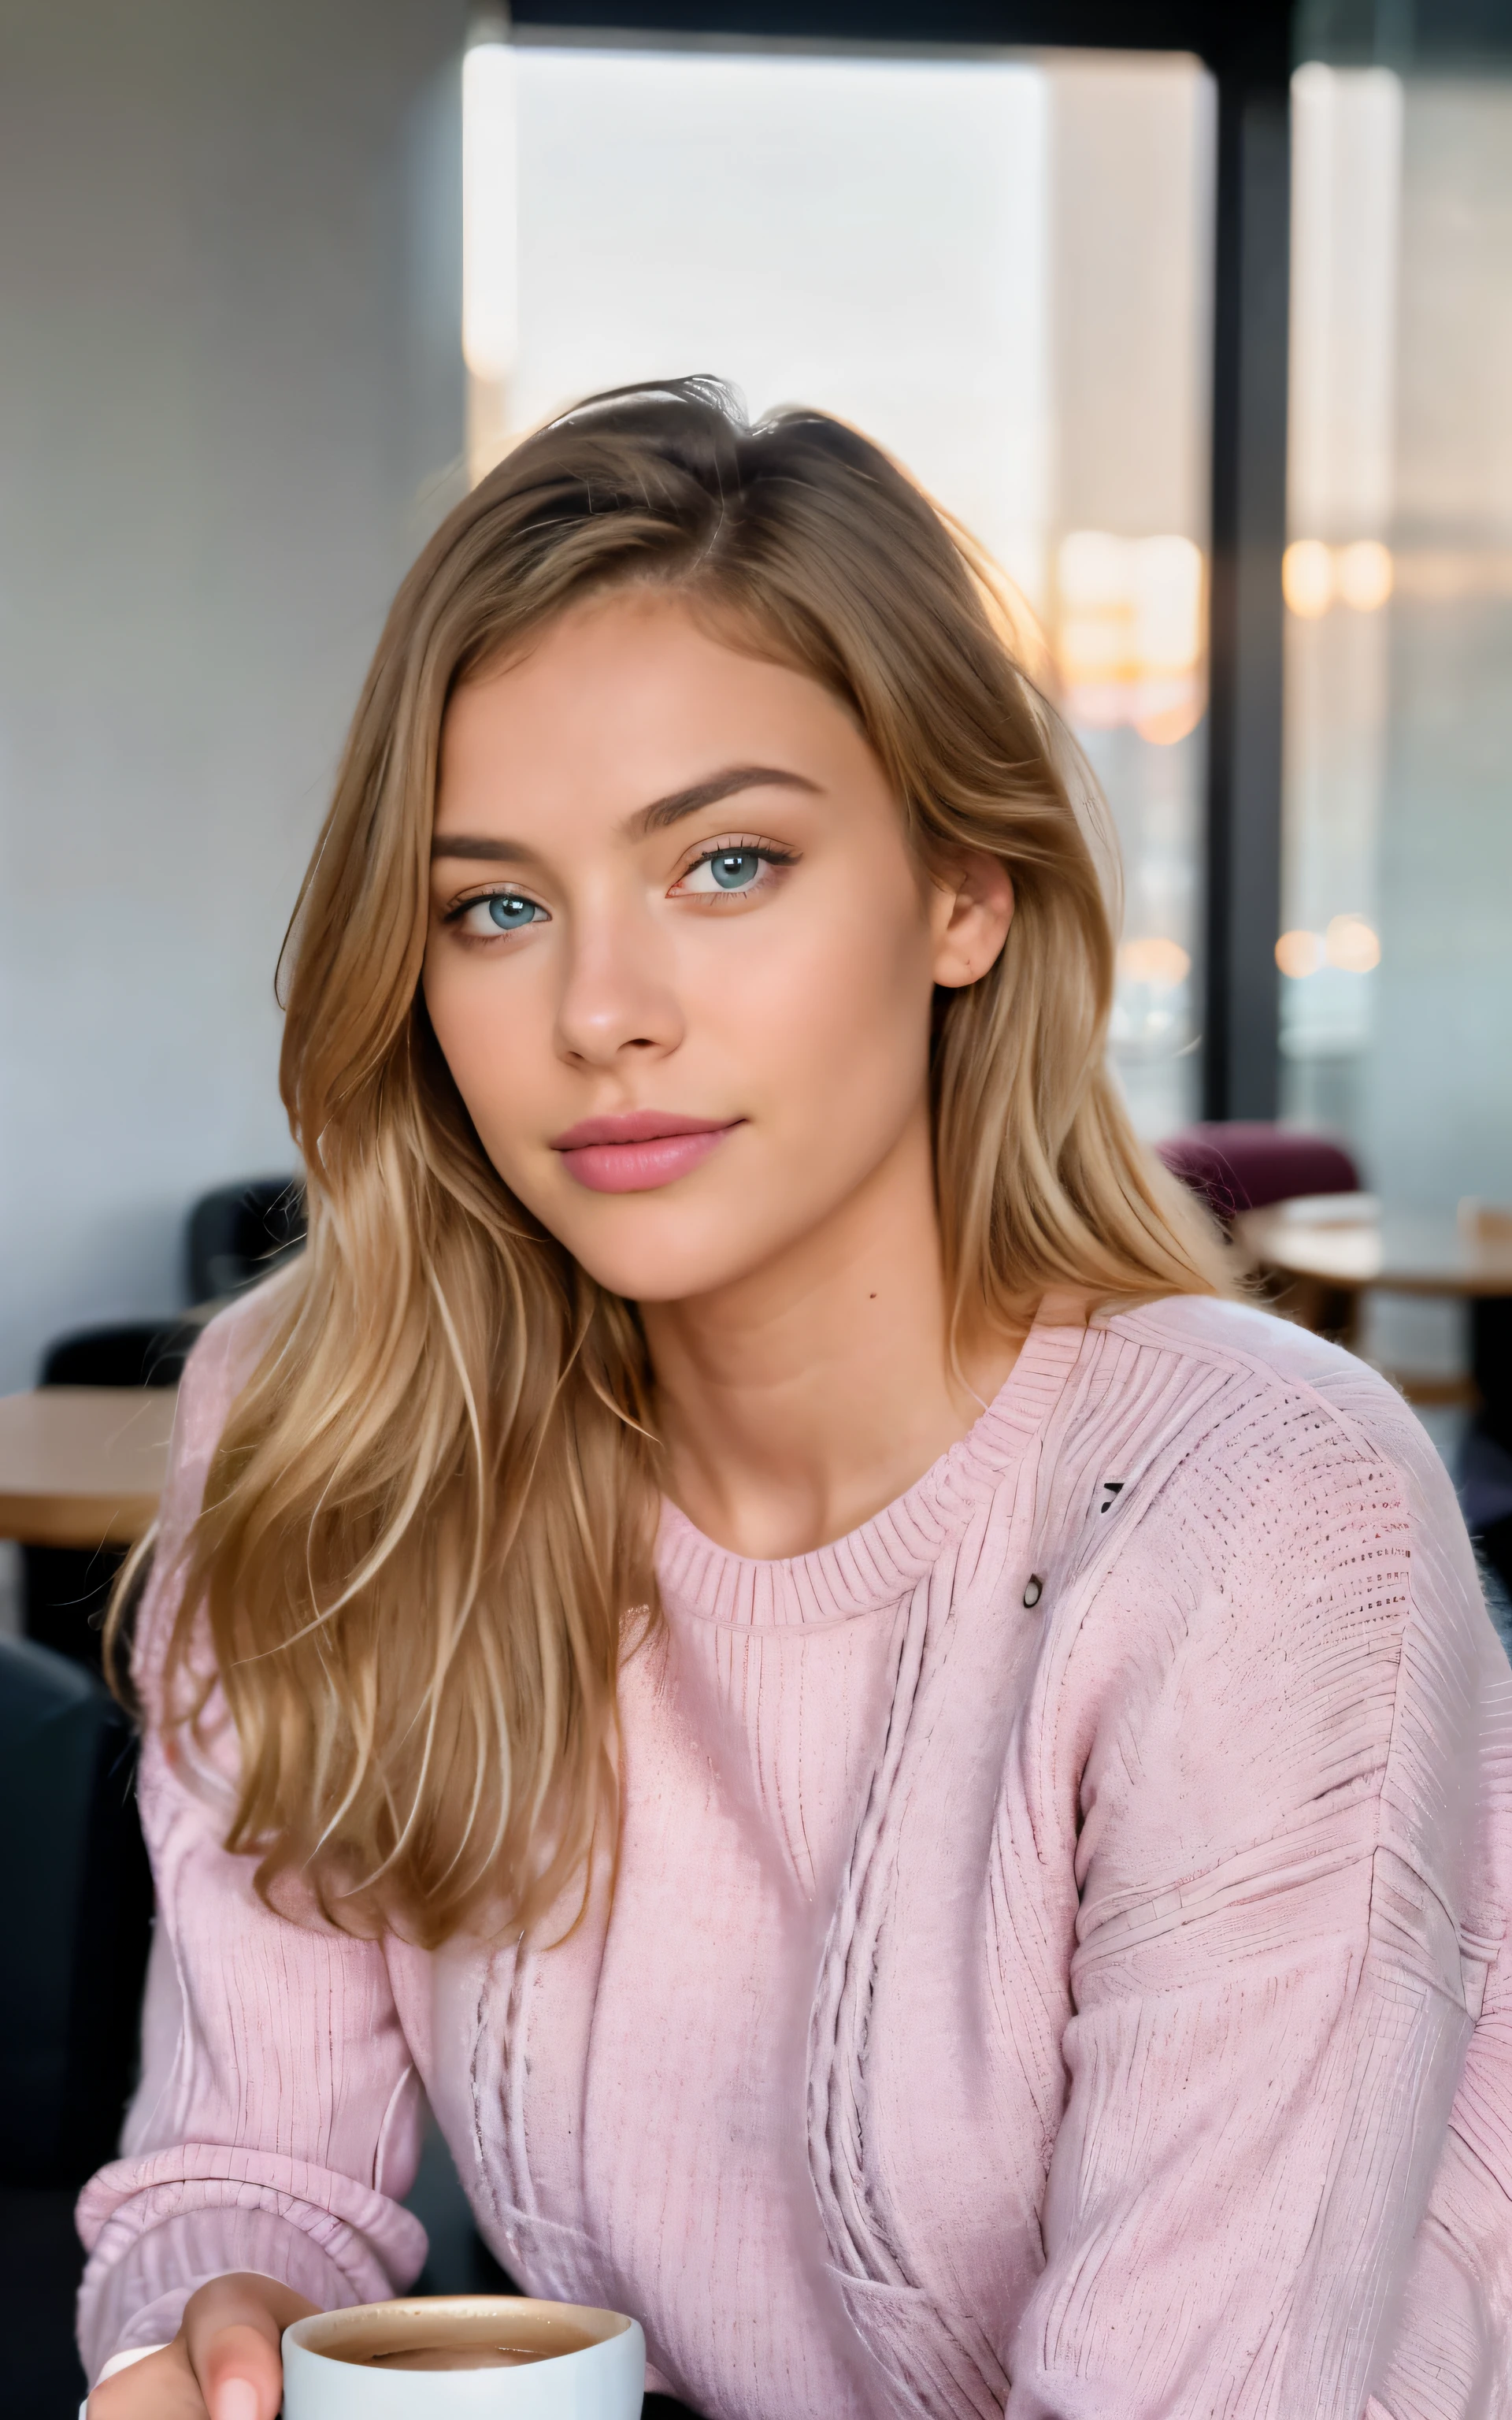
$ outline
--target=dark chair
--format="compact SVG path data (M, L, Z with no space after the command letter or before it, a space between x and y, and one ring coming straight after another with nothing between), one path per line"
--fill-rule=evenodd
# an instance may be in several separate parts
M153 1893L134 1802L134 1740L125 1717L98 1681L76 1663L26 1641L0 1638L0 1832L7 1883L7 1921L0 1932L0 2329L7 2346L4 2409L9 2420L70 2420L85 2386L72 2343L72 2304L83 2257L72 2224L72 2202L85 2179L114 2151L135 2070L140 2001L150 1930Z
M187 1269L189 1299L195 1304L226 1297L263 1279L303 1246L306 1230L303 1188L295 1177L264 1178L223 1188L202 1197L191 1211L187 1233Z
M1155 1146L1165 1167L1199 1194L1225 1226L1245 1211L1300 1196L1349 1193L1361 1189L1356 1165L1340 1143L1327 1137L1261 1122L1233 1121L1194 1125Z
M1499 1580L1503 1600L1512 1602L1512 1297L1483 1297L1471 1303L1473 1375L1479 1404L1461 1445L1458 1476L1461 1504L1473 1540Z
M27 1545L22 1548L23 1625L28 1637L43 1646L100 1668L101 1621L123 1556L116 1548L82 1549ZM175 1387L200 1328L170 1315L160 1321L79 1330L55 1341L45 1352L39 1373L39 1385L118 1388Z
M72 1332L56 1340L45 1349L39 1373L38 1385L121 1388L177 1387L188 1354L200 1333L199 1324L172 1313L155 1322L111 1326Z

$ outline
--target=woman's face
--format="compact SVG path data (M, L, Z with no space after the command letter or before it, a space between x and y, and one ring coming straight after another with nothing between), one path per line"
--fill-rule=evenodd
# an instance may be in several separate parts
M927 1060L933 985L973 982L996 957L1012 908L1009 878L993 861L975 861L946 885L921 876L881 767L848 712L812 678L718 644L673 597L634 590L586 603L548 627L518 660L457 690L443 724L424 991L433 1029L486 1151L508 1187L603 1285L643 1303L687 1300L748 1277L814 1233L927 1127Z

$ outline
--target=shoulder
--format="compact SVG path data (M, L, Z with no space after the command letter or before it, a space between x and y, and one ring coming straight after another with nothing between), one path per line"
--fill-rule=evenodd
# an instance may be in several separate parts
M1430 1469L1447 1485L1440 1459L1405 1400L1381 1373L1346 1350L1255 1306L1209 1297L1174 1296L1110 1319L1103 1331L1115 1350L1119 1344L1165 1365L1169 1382L1190 1402L1193 1437L1215 1420L1227 1427L1239 1414L1253 1429L1308 1442L1312 1453L1381 1463L1421 1476Z
M298 1264L239 1296L208 1321L188 1358L179 1386L172 1453L174 1471L192 1465L206 1470L236 1401L260 1363L286 1311L299 1273Z
M131 1665L132 1683L151 1733L161 1735L165 1711L166 1664L190 1567L191 1550L215 1454L234 1405L265 1356L295 1297L300 1281L298 1263L238 1298L208 1321L189 1357L179 1383L166 1478L132 1628ZM161 1776L154 1754L146 1772L149 1791Z
M1111 1317L1105 1324L1105 1333L1127 1338L1202 1368L1248 1373L1262 1385L1273 1383L1284 1387L1315 1385L1348 1366L1364 1373L1386 1396L1393 1392L1384 1381L1341 1348L1255 1305L1209 1296L1174 1295Z
M178 1512L188 1485L196 1500L233 1406L261 1363L297 1297L301 1282L299 1262L240 1295L208 1320L188 1357L179 1382L171 1447L168 1485L163 1501L162 1526L166 1531Z
M1143 1614L1162 1635L1190 1620L1227 1640L1226 1654L1299 1656L1301 1642L1350 1663L1351 1653L1382 1671L1398 1657L1412 1621L1457 1664L1479 1654L1486 1620L1477 1572L1449 1475L1420 1420L1387 1380L1349 1353L1254 1307L1185 1296L1117 1315L1088 1336L1085 1411L1066 1424L1066 1460L1086 1475L1061 1500L1072 1517L1063 1533L1065 1567L1083 1606L1117 1605L1119 1622L1138 1633ZM1108 1467L1114 1436L1123 1467Z
M304 1293L302 1264L298 1261L239 1296L207 1322L180 1376L166 1480L131 1630L131 1673L145 1736L137 1792L161 1890L166 1884L169 1838L219 1849L235 1802L239 1749L237 1729L221 1688L215 1649L200 1590L204 1576L196 1533L218 1449L240 1396L287 1336Z
M1088 1331L1054 1444L1054 1516L1072 1573L1102 1572L1141 1534L1147 1554L1157 1532L1166 1549L1197 1556L1208 1573L1228 1572L1236 1588L1289 1556L1300 1565L1329 1538L1333 1551L1427 1545L1456 1565L1458 1586L1474 1590L1474 1567L1448 1474L1422 1425L1389 1382L1350 1354L1255 1307L1203 1297L1173 1297L1113 1316Z

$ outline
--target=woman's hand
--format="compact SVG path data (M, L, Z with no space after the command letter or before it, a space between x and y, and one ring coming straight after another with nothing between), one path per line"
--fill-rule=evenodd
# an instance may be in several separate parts
M94 2389L87 2401L87 2420L275 2420L282 2398L281 2335L285 2327L317 2308L290 2289L259 2273L234 2273L212 2279L195 2291L185 2306L180 2331L168 2347L133 2364Z

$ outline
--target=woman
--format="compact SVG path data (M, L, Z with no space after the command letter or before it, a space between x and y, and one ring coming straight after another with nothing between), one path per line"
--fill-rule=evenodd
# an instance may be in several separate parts
M697 381L598 399L522 444L440 530L399 595L365 690L292 939L284 1089L310 1182L304 1261L214 1324L191 1365L133 1670L148 1725L141 1790L161 1904L140 2088L120 2158L84 2195L85 2361L165 2347L112 2372L92 2412L272 2420L279 2326L293 2312L402 2289L424 2249L405 2210L428 2098L497 2257L531 2290L631 2309L644 2320L657 2384L718 2420L965 2415L1455 2414L1505 2410L1512 2305L1508 1686L1450 1492L1411 1414L1349 1357L1223 1297L1222 1253L1132 1137L1102 1063L1114 939L1098 871L1103 826L976 557L873 446L817 413L747 427L719 389Z

